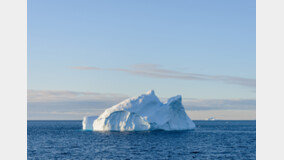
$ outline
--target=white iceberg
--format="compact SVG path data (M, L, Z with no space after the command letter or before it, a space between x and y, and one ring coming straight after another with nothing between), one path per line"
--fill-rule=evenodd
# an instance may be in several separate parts
M181 101L182 101L181 95L178 95L169 99L164 103L161 102L155 94L153 89L145 94L140 95L142 96L127 99L118 104L111 107L105 110L98 118L94 116L85 117L83 121L83 130L106 131L134 131L157 130L187 130L195 128L195 125L186 113Z
M211 117L206 120L210 121L214 121L216 119L213 117Z

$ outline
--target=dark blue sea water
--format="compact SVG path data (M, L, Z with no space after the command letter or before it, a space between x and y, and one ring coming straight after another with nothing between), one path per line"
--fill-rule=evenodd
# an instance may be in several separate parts
M135 132L102 132L82 131L81 121L28 121L27 135L28 141L28 159L36 159L40 160L49 159L111 159L131 159L135 160L140 159L171 159L175 160L184 159L198 159L227 160L229 159L242 160L256 159L256 121L195 121L197 128L191 131L157 131Z

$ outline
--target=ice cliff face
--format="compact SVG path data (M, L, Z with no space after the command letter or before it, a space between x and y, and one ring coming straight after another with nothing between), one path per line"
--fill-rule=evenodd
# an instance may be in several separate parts
M156 130L186 130L195 128L195 125L187 115L184 108L182 104L182 99L180 95L170 98L166 103L162 103L155 94L153 90L152 90L138 97L127 99L118 104L111 107L105 110L98 118L94 118L94 116L89 117L85 117L83 121L83 129L87 130L102 131L133 131Z
M84 117L82 124L83 128L83 130L93 130L93 124L94 120L95 120L99 117L97 116L87 116L89 117Z

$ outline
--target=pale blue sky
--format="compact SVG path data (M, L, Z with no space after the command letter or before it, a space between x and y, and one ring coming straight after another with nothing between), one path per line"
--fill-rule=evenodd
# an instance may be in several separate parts
M179 94L186 98L211 99L255 99L255 89L254 85L256 74L256 63L255 4L255 0L203 0L199 1L187 0L170 1L166 0L106 0L89 0L28 0L28 89L39 90L54 90L84 92L109 93L123 94L129 96L136 96L153 88L160 97L168 97ZM194 80L181 77L200 73L204 78ZM154 69L158 70L154 74L150 73L139 73ZM170 75L159 75L169 72L183 72ZM239 85L239 81L244 81L250 85ZM96 67L100 69L81 69L84 67Z

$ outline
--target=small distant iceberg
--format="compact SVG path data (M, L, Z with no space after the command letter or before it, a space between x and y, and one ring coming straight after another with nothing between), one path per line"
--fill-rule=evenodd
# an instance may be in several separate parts
M211 121L217 120L213 117L211 117L206 120Z
M154 90L150 90L150 91L137 97L127 99L105 110L99 117L95 116L84 117L82 125L83 125L83 130L104 131L136 131L159 130L164 130L168 131L175 130L187 130L194 129L195 125L193 121L188 117L182 104L182 98L180 95L170 98L164 103L160 102L159 98L155 94Z

